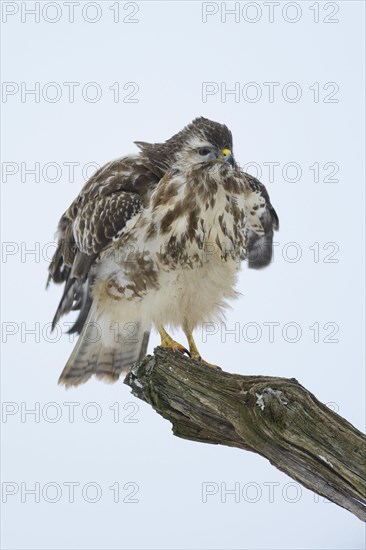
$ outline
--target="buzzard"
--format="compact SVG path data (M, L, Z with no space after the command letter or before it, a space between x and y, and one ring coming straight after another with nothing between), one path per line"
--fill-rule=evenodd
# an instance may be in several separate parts
M64 291L53 321L54 327L61 316L73 310L79 310L78 318L70 331L80 333L77 343L59 379L59 383L69 386L85 382L94 374L98 378L113 382L136 361L145 355L151 328L155 327L160 334L162 347L189 354L192 359L203 361L192 336L193 330L203 323L221 318L228 299L236 297L235 285L241 260L247 259L249 267L258 268L268 265L272 256L273 230L278 228L278 218L263 184L240 169L234 159L231 132L225 125L200 117L164 143L135 142L140 152L108 163L94 174L59 221L57 235L58 246L49 267L49 282L64 283ZM189 350L174 340L165 329L169 326L182 328L187 338Z

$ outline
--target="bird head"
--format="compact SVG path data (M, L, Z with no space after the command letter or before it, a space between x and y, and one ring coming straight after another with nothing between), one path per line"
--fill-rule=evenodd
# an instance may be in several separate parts
M227 126L210 120L203 117L199 117L194 120L181 131L173 136L164 143L152 144L144 142L134 142L141 150L143 155L152 163L157 166L164 172L170 169L178 169L184 171L189 170L200 165L210 166L214 163L223 163L227 166L235 167L235 162L232 151L232 135Z

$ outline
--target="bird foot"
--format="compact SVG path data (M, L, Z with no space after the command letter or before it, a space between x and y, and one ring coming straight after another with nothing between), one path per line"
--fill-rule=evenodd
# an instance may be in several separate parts
M222 370L221 367L218 366L214 364L208 362L203 359L202 358L199 354L191 354L191 358L200 363L216 370Z
M174 352L175 353L179 353L186 354L190 357L191 355L188 349L186 348L181 344L169 337L170 338L164 338L161 343L161 347L162 347L169 350Z

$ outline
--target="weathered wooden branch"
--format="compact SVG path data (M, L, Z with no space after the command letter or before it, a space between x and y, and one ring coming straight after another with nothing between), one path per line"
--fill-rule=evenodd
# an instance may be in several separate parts
M232 446L257 453L265 457L275 466L309 489L348 510L366 522L366 438L355 427L317 400L315 396L298 383L296 379L261 376L243 376L212 369L183 356L171 353L159 347L155 349L154 356L149 356L133 366L125 381L131 388L134 395L150 404L159 414L172 422L174 435L195 441Z

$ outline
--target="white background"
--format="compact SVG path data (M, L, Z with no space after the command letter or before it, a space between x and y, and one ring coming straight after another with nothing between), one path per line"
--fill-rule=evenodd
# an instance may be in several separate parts
M100 164L134 150L133 140L164 141L199 114L227 124L233 132L235 156L241 165L251 162L261 166L261 178L266 184L281 221L272 266L258 273L243 266L238 287L243 295L227 313L227 330L240 329L239 337L221 330L202 343L202 332L196 331L203 355L232 373L293 377L361 430L364 426L363 307L364 135L363 2L300 2L277 6L271 23L268 4L259 2L239 4L240 12L225 19L219 3L204 7L200 2L139 2L134 24L123 20L136 9L121 2L119 20L114 23L115 2L99 2L96 7L76 4L73 24L65 2L51 3L37 22L24 9L34 9L35 2L2 2L3 59L2 78L15 93L2 96L3 125L2 236L4 249L2 298L3 338L2 397L6 410L15 412L2 418L2 479L20 489L3 504L2 544L5 549L182 549L363 549L365 528L356 517L299 486L259 456L231 448L194 443L174 438L169 424L132 395L122 381L112 386L93 381L67 392L56 381L73 347L67 335L49 335L49 325L61 294L61 288L44 289L54 233L59 218L84 184L82 169L89 162ZM203 482L240 488L239 503L231 493L224 502L220 490L202 502ZM96 82L103 95L93 103L80 92L89 82ZM82 497L82 488L89 482L97 483L102 495L98 503L87 502L95 493ZM138 484L137 503L122 502L131 489L122 487L129 482ZM31 495L22 495L21 482L29 488L40 482L40 503ZM297 323L301 330L299 341L291 343L295 332L281 333L286 323ZM54 488L42 496L42 487L53 481L62 491L57 502L48 502L56 495ZM137 83L136 103L126 103L128 81ZM323 342L330 332L325 323L338 324L337 342ZM335 182L323 181L331 171L323 165L332 162L339 167ZM202 98L203 82L213 82L218 93ZM289 161L301 166L301 176L296 182L296 171L281 172ZM114 103L110 85L120 82L121 100ZM74 102L70 102L65 82L77 82ZM34 95L21 95L21 90L34 88L37 81L40 87L39 102ZM70 504L66 482L77 482L74 502ZM119 482L122 496L116 504L109 486ZM335 262L329 262L327 243L336 243ZM280 163L271 182L266 161ZM75 422L70 422L66 402L75 402ZM240 98L219 93L236 86L240 87ZM267 322L280 323L270 343ZM20 412L40 406L40 418ZM40 178L25 172L39 162ZM320 323L319 343L314 342L313 323ZM315 183L312 165L320 165L320 181ZM329 82L336 83L339 89L329 100ZM56 88L46 86L54 81L62 97L52 102ZM273 101L269 101L269 82L276 82ZM66 164L77 163L73 182ZM293 102L295 87L285 88L292 81L302 96ZM202 12L206 9L217 11L203 22ZM120 414L115 423L112 409L119 402ZM155 333L150 340L149 353L159 341ZM319 243L320 257L314 257L313 243ZM98 409L101 417L98 422L89 421ZM315 82L319 82L319 99L313 95ZM250 101L256 89L261 95L256 102ZM136 422L125 421L134 409ZM274 484L274 498L270 498L269 484ZM62 416L55 422L49 421L56 413ZM247 170L256 175L256 165ZM313 22L318 8L319 22Z

